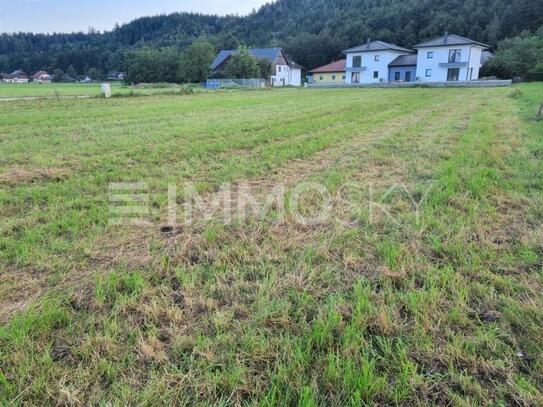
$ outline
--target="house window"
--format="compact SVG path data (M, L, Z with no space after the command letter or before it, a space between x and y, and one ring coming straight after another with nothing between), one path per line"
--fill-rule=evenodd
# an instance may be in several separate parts
M411 72L409 71L408 70L405 74L405 80L406 82L410 82L411 80Z
M452 49L450 50L449 51L449 58L448 62L451 63L455 63L460 62L461 56L461 49Z
M360 73L358 72L352 72L351 77L351 83L360 83Z
M281 72L281 66L276 67L278 68L278 72Z
M332 80L336 81L334 80L336 80L336 75L332 75Z
M425 74L426 77L431 77L432 75L432 69L426 69Z
M352 65L354 68L358 68L361 67L362 59L363 58L359 55L357 56L353 56L352 61Z
M378 71L374 71L373 74L373 78L377 78L379 77L379 73Z
M458 81L459 79L459 73L460 69L458 68L449 68L447 72L447 81Z
M345 80L346 78L346 76L344 75L342 75L342 80Z
M322 81L323 81L323 76L319 76L319 80Z
M398 71L399 72L395 72L394 80L397 81L401 80L400 79L400 72Z
M428 51L427 54L427 59L433 59L433 51Z
M380 55L375 55L374 57L374 61L378 62L380 59Z

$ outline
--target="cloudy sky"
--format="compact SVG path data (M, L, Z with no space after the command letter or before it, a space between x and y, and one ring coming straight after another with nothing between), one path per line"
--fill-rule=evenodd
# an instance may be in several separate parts
M58 32L87 31L90 26L98 30L109 30L117 23L128 22L138 17L183 11L190 11L208 14L248 14L253 8L257 8L271 0L0 0L0 32L11 32L24 31L45 33Z

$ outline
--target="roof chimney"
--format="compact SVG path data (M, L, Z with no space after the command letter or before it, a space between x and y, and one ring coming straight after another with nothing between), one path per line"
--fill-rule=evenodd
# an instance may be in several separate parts
M447 31L444 32L444 36L443 40L444 44L447 44L448 40L449 32Z
M367 38L367 44L369 45L371 42L371 38Z

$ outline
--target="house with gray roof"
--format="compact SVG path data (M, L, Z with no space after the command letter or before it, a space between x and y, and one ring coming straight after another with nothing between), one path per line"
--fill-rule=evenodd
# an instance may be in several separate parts
M291 60L286 54L282 48L274 47L276 48L248 48L249 54L258 60L267 60L270 64L272 73L269 79L271 86L301 86L301 74L303 67ZM211 69L214 77L224 77L225 69L231 56L237 54L238 50L221 50L215 58L211 65Z
M453 34L445 33L445 35L422 42L413 47L416 51L393 44L378 40L369 40L364 44L343 51L346 55L345 84L371 84L393 82L425 82L470 81L479 79L479 70L484 60L485 55L483 51L489 47L479 42Z
M388 65L389 71L389 76L388 80L391 82L411 82L416 80L417 54L408 54L406 55L400 55L395 59Z
M348 84L367 84L384 83L389 81L389 64L401 57L415 54L412 50L382 41L368 39L365 44L350 48L344 51L346 55L346 75L345 82Z
M413 47L418 50L416 73L418 81L423 82L468 81L477 80L479 77L479 72L482 62L482 52L490 47L482 43L470 39L446 32L443 36L437 37L427 41L421 42Z

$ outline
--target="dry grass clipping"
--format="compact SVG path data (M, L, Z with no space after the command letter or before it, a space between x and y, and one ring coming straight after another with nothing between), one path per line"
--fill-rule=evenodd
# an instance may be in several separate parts
M61 180L67 178L71 172L66 169L58 168L38 168L33 170L13 169L3 174L0 174L0 184L4 183L7 184L17 184L27 182L32 182L46 180Z

